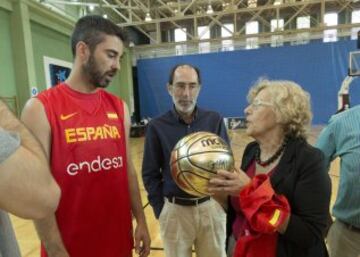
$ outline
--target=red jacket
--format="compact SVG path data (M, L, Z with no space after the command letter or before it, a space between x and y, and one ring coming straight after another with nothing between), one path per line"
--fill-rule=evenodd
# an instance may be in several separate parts
M239 198L240 206L248 223L250 229L248 233L238 238L235 250L234 257L275 257L278 233L277 229L284 223L290 212L290 207L286 198L281 195L276 195L271 185L269 177L263 174L254 177L249 185L241 191Z

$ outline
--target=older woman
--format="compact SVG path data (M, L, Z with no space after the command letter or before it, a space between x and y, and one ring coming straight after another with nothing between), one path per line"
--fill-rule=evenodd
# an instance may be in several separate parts
M229 218L231 223L231 235L229 239L229 256L244 257L256 256L269 257L317 257L328 256L324 240L324 232L327 226L331 189L330 180L326 169L321 151L309 145L306 140L306 128L310 123L312 116L310 108L310 97L299 85L290 81L277 81L261 80L250 89L248 96L249 104L245 111L247 126L246 133L256 140L247 145L242 158L241 171L232 172L218 171L218 176L210 180L209 191L215 193L220 191L230 194Z

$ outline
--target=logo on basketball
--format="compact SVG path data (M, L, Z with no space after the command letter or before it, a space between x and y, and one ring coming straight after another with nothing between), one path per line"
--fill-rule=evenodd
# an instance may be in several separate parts
M231 149L223 139L217 135L209 132L197 132L188 135L181 139L175 146L171 154L170 166L172 176L176 183L181 189L190 194L198 197L202 197L208 195L207 187L209 179L214 175L215 175L217 170L222 169L232 171L234 166L234 161Z

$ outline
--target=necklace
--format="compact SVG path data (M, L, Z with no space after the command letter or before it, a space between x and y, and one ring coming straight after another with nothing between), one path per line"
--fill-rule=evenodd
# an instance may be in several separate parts
M285 148L288 140L285 138L282 144L277 150L271 157L264 161L261 161L260 157L261 151L259 146L255 154L255 159L256 163L264 167L267 166L272 163L276 160L277 160L280 155L281 155Z

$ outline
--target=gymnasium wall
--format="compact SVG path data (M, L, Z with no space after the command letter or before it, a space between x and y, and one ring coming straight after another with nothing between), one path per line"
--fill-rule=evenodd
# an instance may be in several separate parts
M32 38L33 52L35 68L37 84L37 88L41 91L46 89L46 84L44 66L44 56L58 59L72 63L72 56L69 43L71 38L67 35L60 33L42 25L35 22L31 22L31 34Z
M11 26L10 15L10 11L0 8L0 68L0 96L7 97L11 97L16 95L15 78L15 72L14 65L12 57L13 52L11 36L10 32Z
M124 99L128 105L130 116L134 111L134 106L133 87L132 64L132 56L128 48L125 48L123 56L121 62L121 69L120 71L114 79L113 83L109 86L108 90Z
M325 124L331 115L337 111L337 93L343 80L347 74L349 52L356 50L356 41L344 40L339 42L329 43L318 42L296 46L286 46L274 48L269 47L251 50L244 50L204 54L139 60L137 64L138 71L141 117L155 117L172 107L172 101L166 90L166 85L171 67L179 63L190 63L200 68L202 75L202 88L198 101L200 106L218 111L224 116L243 116L243 111L247 104L246 97L249 87L260 77L266 77L270 79L280 79L293 80L301 85L310 93L314 116L312 124ZM359 82L355 80L350 88L351 104L360 103L360 88Z
M70 36L55 31L51 29L35 22L31 22L31 31L34 53L35 68L39 91L46 89L46 83L45 78L43 57L45 56L69 62L73 62L70 44ZM131 103L129 95L131 92L128 85L132 88L132 76L129 76L129 70L131 73L131 60L129 51L126 48L122 59L121 68L122 70L117 75L107 89L114 94L122 97L128 104Z
M40 92L46 88L43 57L45 56L58 59L69 62L73 62L70 46L70 36L75 22L71 20L52 12L40 4L32 1L12 0L0 0L0 97L6 97L17 96L19 104L19 109L21 109L30 96L30 91L32 87L37 87ZM121 70L110 85L108 90L117 95L122 97L131 107L132 104L132 89L133 83L131 74L132 70L131 63L131 53L125 48L124 56L121 62Z

